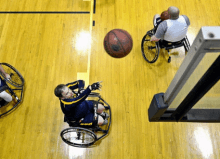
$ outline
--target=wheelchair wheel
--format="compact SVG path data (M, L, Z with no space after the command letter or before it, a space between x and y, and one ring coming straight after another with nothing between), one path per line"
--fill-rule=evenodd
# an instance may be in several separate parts
M160 50L159 45L157 42L150 41L150 39L152 35L148 33L143 37L141 45L142 54L144 58L147 62L152 63L156 62L157 58L158 60Z
M20 73L12 66L6 63L0 63L0 64L3 68L7 74L9 74L11 78L9 80L5 78L4 73L3 75L0 71L1 76L8 82L14 86L17 87L22 87L24 84L24 79Z
M60 134L63 141L69 145L77 147L88 147L95 143L97 139L97 137L95 133L87 129L78 127L69 127L71 128L64 129Z

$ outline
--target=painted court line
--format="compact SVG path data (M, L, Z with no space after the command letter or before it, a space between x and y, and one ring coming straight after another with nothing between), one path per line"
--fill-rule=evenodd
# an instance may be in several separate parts
M90 44L88 54L87 70L86 72L78 72L77 75L77 80L79 79L83 79L85 82L85 86L88 86L89 84L90 69L90 65L91 49L91 42ZM93 22L94 24L93 19L93 11L95 7L94 8L95 4L94 6L94 1L92 0L91 3L90 19L90 31L89 29L90 33L90 34L92 38L92 32Z

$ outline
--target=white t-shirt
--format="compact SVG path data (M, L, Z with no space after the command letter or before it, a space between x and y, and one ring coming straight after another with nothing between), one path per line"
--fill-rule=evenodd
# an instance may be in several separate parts
M175 20L169 19L164 21L160 23L155 34L156 38L161 39L172 42L174 42L182 40L186 35L188 28L190 24L190 22L187 16L183 15L181 16L179 16L179 18Z

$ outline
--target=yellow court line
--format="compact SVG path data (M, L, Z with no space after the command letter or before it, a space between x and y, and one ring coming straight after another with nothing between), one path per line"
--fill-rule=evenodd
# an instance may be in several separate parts
M90 33L92 39L92 34L93 20L93 10L94 0L91 0L91 4L90 19ZM91 46L92 40L91 38L90 48L88 53L88 57L87 70L88 75L90 72L90 62L91 50Z
M91 50L91 44L90 42L90 46L88 50L88 58L87 67L87 71L85 72L78 72L77 75L77 80L81 79L85 81L85 86L89 85L90 68L90 64ZM93 10L94 0L91 0L91 7L90 12L90 29L89 29L91 37L92 38L92 34L93 20ZM85 1L90 1L90 0L87 0ZM84 0L82 0L84 1L86 0ZM91 40L92 43L92 39Z

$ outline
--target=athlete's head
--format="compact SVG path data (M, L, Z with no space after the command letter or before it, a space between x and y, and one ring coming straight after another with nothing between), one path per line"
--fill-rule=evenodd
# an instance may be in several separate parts
M179 18L179 9L176 7L172 6L168 8L168 12L170 16L170 19L175 20Z
M57 86L54 91L54 94L58 97L62 99L67 99L73 96L74 93L73 93L71 89L69 89L66 85L62 84L61 84Z

